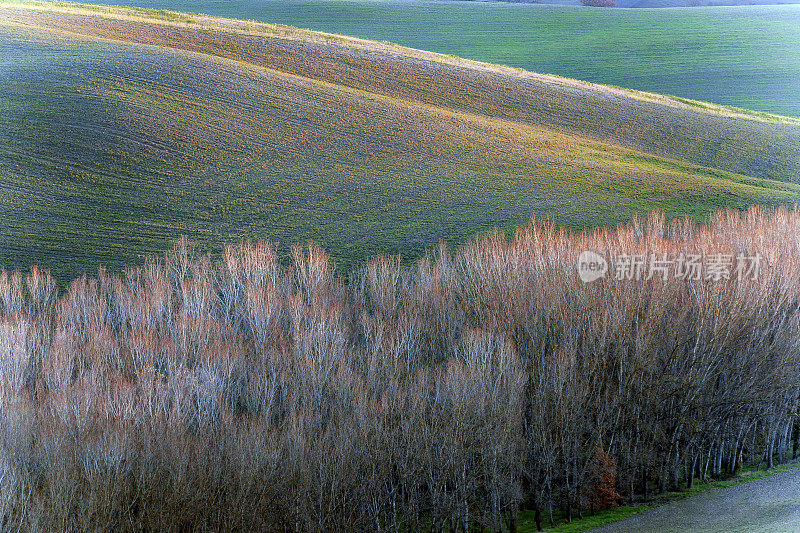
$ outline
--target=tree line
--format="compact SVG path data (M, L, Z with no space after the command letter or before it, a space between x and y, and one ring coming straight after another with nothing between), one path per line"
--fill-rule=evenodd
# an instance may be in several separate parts
M600 509L650 498L654 492L690 488L695 481L736 473L745 465L768 465L796 457L798 445L800 246L800 211L783 208L752 208L745 212L721 211L701 225L655 213L624 226L575 233L536 219L510 237L494 231L452 251L443 246L410 266L395 256L382 256L347 274L337 274L324 250L313 244L294 247L287 263L268 242L230 245L218 259L196 253L184 239L165 255L120 273L81 277L61 291L45 269L0 273L0 511L4 529L392 531L516 531L520 510L532 510L540 528L560 512L571 518ZM579 278L575 264L585 249L604 254L761 256L764 265L757 277L713 280L655 276L634 280L609 275L587 284Z

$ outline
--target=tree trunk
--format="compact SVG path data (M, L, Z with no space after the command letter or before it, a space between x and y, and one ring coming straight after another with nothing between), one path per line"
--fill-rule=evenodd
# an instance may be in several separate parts
M736 457L735 461L734 474L737 475L741 473L743 460L743 446L739 446L735 453L735 457Z
M773 468L774 442L775 444L774 429L770 435L770 439L767 448L767 465L768 469Z
M649 501L649 493L648 480L647 471L644 467L642 470L642 491L643 497L645 502Z
M492 507L492 531L500 531L502 528L502 524L499 507L499 497L496 491L493 490L491 495Z
M509 533L518 533L518 518L515 512L511 517L508 518L508 527Z
M785 460L785 453L787 442L789 439L789 423L787 422L782 433L781 438L779 450L779 460L782 464Z
M634 494L635 488L634 490L636 471L634 468L633 474L628 476L628 483L629 487L628 488L629 492L628 497L628 504L632 506L634 499Z
M698 453L696 456L696 464L695 477L701 479L702 481L703 473L703 457L702 453Z
M463 533L469 533L469 506L466 498L463 503L464 508L463 513L462 521Z
M572 521L572 503L571 499L568 494L567 498L566 507L567 519L567 523L571 523Z
M670 470L670 480L669 487L671 491L679 491L680 489L679 481L680 477L680 465L681 467L680 452L676 442L674 457L672 467Z

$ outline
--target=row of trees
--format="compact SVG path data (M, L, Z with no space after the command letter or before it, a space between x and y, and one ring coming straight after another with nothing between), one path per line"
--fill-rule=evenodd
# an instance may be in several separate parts
M581 4L584 6L595 7L617 7L618 5L615 0L581 0Z
M269 243L230 245L218 261L197 254L183 241L165 256L115 276L105 272L73 281L61 295L49 273L34 267L28 274L0 272L0 511L5 529L257 529L318 531L349 530L515 530L520 509L533 509L540 525L560 510L572 516L736 471L744 465L796 456L799 365L800 212L754 208L744 213L723 211L701 226L656 215L621 228L573 234L537 220L508 239L495 232L450 253L444 247L408 268L396 257L379 257L345 278L335 274L327 255L315 245L293 248L291 262L282 263ZM612 275L587 284L576 273L577 256L587 248L605 254L715 254L761 256L764 264L758 279L617 279Z

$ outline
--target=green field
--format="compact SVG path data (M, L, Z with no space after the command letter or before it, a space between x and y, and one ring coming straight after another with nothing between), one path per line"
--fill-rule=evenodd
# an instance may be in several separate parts
M580 7L482 2L446 2L407 0L97 0L92 3L137 5L271 22L382 41L386 40L411 47L589 81L800 117L800 5L700 8L601 10Z
M613 224L658 207L670 214L700 216L721 206L741 207L753 203L796 202L800 195L800 120L742 114L738 111L473 63L403 48L266 25L175 15L34 5L35 9L0 3L0 235L0 266L23 269L34 262L51 268L63 280L103 264L113 268L140 262L143 254L160 252L184 234L212 252L241 238L271 239L285 251L290 243L311 239L322 242L343 268L381 252L415 254L441 239L457 241L494 226L512 227L535 213L575 227Z

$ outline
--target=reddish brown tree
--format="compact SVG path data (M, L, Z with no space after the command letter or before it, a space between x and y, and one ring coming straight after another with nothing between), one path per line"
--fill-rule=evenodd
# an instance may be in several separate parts
M582 6L597 7L618 7L615 0L581 0Z
M616 461L598 444L595 448L593 456L590 464L587 478L586 497L591 509L596 510L602 510L611 508L616 506L620 497L616 490L617 476L617 468Z

